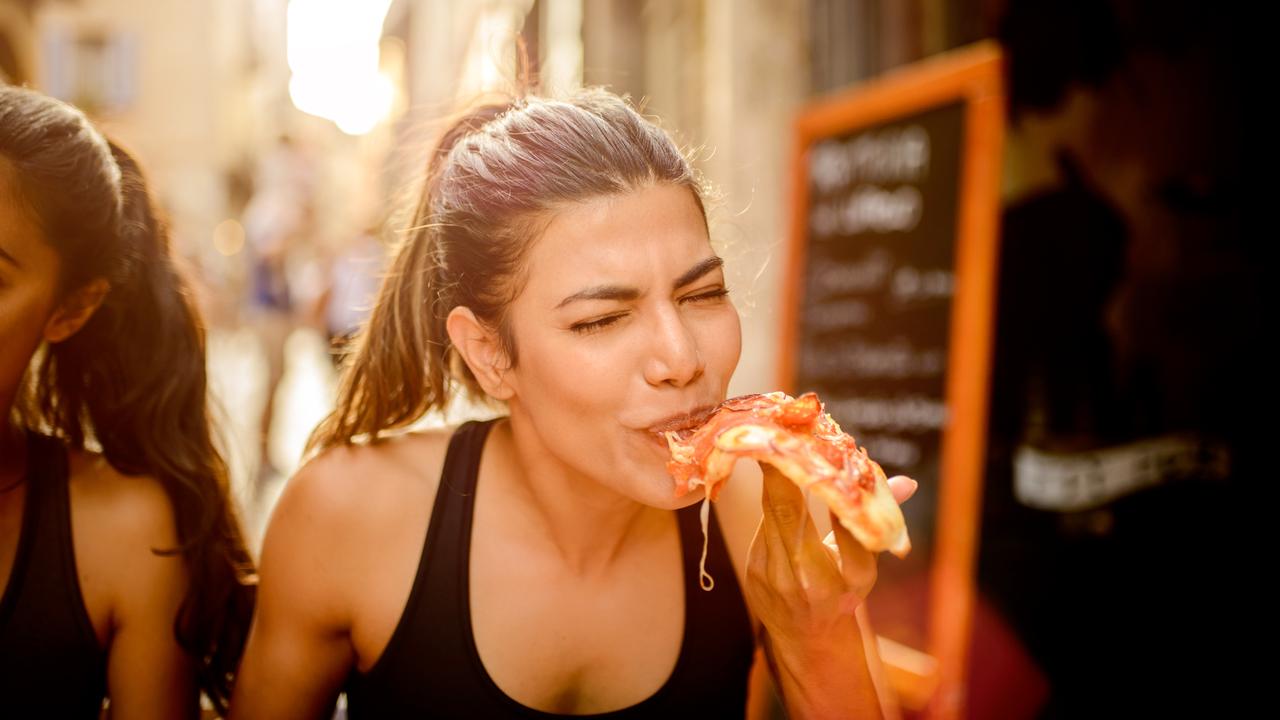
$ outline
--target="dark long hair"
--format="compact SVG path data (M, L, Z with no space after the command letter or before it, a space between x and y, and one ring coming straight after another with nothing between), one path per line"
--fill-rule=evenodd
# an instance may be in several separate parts
M521 262L528 248L554 213L574 203L664 183L688 189L701 210L708 189L678 146L664 130L638 113L625 99L600 88L587 88L562 101L529 95L479 103L453 118L426 159L421 185L408 207L410 214L396 255L365 328L358 335L341 380L336 409L313 431L308 452L377 437L381 432L407 427L432 409L445 409L455 386L479 400L486 399L474 376L453 350L444 323L453 307L465 306L496 332L513 367L519 357L504 312L519 291Z
M173 628L179 645L197 661L199 686L221 712L230 696L231 678L242 652L255 598L252 567L229 496L227 467L214 442L208 405L204 329L187 284L173 262L167 229L158 216L139 165L127 152L104 138L78 109L30 90L0 86L0 156L14 167L19 192L46 239L63 260L58 290L65 295L97 277L107 279L111 289L93 317L71 338L45 348L12 410L15 427L52 433L77 450L95 439L108 463L121 473L152 476L162 484L173 507L180 547L154 550L183 556L191 580Z

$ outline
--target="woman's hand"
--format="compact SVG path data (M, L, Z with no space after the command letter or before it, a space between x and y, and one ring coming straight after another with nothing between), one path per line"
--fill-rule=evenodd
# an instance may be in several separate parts
M794 718L874 707L879 712L854 611L864 601L876 581L876 554L865 549L833 515L827 542L820 540L801 490L773 467L763 463L763 516L748 553L746 597L766 633L765 645L781 690ZM888 482L895 499L901 504L913 494L918 484L907 477L893 477Z

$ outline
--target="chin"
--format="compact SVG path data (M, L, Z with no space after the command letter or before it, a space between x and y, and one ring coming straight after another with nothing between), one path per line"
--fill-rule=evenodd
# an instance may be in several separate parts
M641 481L644 497L636 497L637 501L649 506L666 510L678 510L700 502L704 496L703 488L698 488L680 497L675 497L675 483L664 471L658 476L650 476Z
M704 498L705 494L702 488L698 488L678 498L674 497L669 497L669 504L663 507L665 509L678 510L701 502Z
M634 479L628 483L631 489L628 493L635 501L648 506L666 510L675 510L690 506L702 500L704 494L701 487L681 497L675 497L675 480L667 473L666 466L669 456L665 443L659 441L645 433L637 433L633 431L628 438L629 449L625 453L630 456Z

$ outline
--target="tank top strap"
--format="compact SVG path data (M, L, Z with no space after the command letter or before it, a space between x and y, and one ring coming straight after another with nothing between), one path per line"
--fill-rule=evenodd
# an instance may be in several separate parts
M466 422L456 430L450 441L435 500L419 573L422 586L432 588L434 600L431 604L434 611L446 610L454 618L468 611L466 591L472 523L479 469L486 439L495 420Z
M22 522L16 555L0 604L0 692L6 717L98 717L106 689L106 651L99 643L82 596L74 554L69 488L69 464L65 445L58 439L30 432L28 439L28 464Z
M497 419L482 421L469 421L459 426L451 437L442 469L440 490L437 494L436 509L441 506L441 497L445 496L444 502L451 502L459 499L470 505L474 503L474 495L481 458L487 437Z
M59 439L36 433L29 433L24 509L17 551L10 574L9 589L16 591L4 593L16 601L17 594L68 603L73 606L82 605L76 568L70 521L69 466L66 448ZM0 621L4 620L4 613L10 609L0 610ZM89 625L89 636L96 638Z
M349 719L434 715L449 716L439 705L442 691L451 688L458 692L467 687L467 674L459 672L467 645L459 620L467 610L466 584L469 555L463 551L469 542L477 476L486 436L494 421L464 423L456 429L449 442L414 582L400 619L385 649L365 674L353 669L346 683Z

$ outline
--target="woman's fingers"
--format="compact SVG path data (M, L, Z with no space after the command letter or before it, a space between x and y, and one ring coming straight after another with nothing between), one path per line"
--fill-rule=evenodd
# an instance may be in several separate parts
M770 577L776 583L797 582L807 588L820 577L830 580L837 579L837 570L819 539L816 528L810 518L804 496L800 489L780 472L769 466L762 466L764 470L764 485L762 499L764 514L762 526L769 552Z
M841 573L847 585L861 598L865 598L874 586L877 576L877 555L869 551L842 525L833 512L831 518L832 531L839 554Z
M792 562L797 536L804 532L802 510L793 502L789 502L790 482L774 469L762 465L764 472L762 499L763 516L759 533L763 535L767 552L765 558L766 577L775 588L786 590L791 587L795 573Z
M832 513L831 521L832 531L825 539L820 539L809 512L804 493L780 471L762 462L763 478L762 504L763 516L752 545L747 568L758 590L768 590L765 596L784 601L793 613L797 607L828 607L843 615L852 614L865 600L877 580L877 555L865 549ZM913 495L918 486L913 479L896 475L887 481L897 502L904 502Z
M768 465L762 465L763 481L762 506L766 521L770 521L778 533L780 542L790 551L795 551L798 539L803 538L809 520L803 494L800 489L779 471Z
M897 503L901 504L913 496L918 487L917 481L905 476L894 476L887 479L888 485Z

